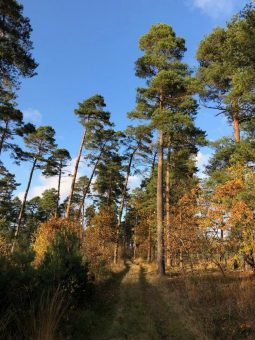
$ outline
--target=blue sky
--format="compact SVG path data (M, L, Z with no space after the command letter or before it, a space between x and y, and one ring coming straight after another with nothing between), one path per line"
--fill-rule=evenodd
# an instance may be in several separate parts
M32 38L34 45L34 50L33 54L39 64L38 75L31 79L23 80L18 99L19 108L23 111L26 119L38 125L52 125L56 131L56 137L59 147L66 147L75 159L82 131L77 119L73 112L79 102L96 93L100 93L105 97L107 108L112 114L112 119L118 129L123 129L129 123L125 114L135 106L136 87L143 82L134 76L134 62L140 54L138 47L138 39L143 34L155 23L162 22L172 25L177 34L185 38L188 50L184 59L192 66L196 66L195 54L199 41L216 26L222 26L230 17L248 2L244 0L103 0L63 0L59 1L47 0L20 0L24 7L24 14L30 18L33 29ZM197 125L207 131L208 139L213 140L223 135L230 134L231 130L222 117L214 117L215 112L201 109L197 119ZM37 172L34 178L30 197L40 193L46 188L55 184L54 179L47 181ZM23 163L22 167L9 166L10 170L16 173L18 181L25 183L28 175L28 165ZM209 150L204 148L199 155L200 165L208 158ZM66 191L69 184L69 179L65 183ZM25 190L23 184L18 191Z

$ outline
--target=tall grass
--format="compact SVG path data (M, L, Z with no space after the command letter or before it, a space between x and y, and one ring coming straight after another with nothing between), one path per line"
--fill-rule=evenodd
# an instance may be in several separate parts
M32 303L29 313L30 315L27 316L26 320L18 320L21 335L22 333L25 339L42 340L51 340L56 339L56 333L60 324L62 318L67 310L68 306L68 299L61 289L59 287L55 290L47 291L42 293L40 299L39 304Z
M42 340L52 340L56 339L58 330L62 319L68 308L68 298L59 287L57 289L45 291L42 292L38 301L31 301L27 310L16 310L10 307L8 309L0 319L0 325L1 337L8 339Z
M221 275L212 273L207 275L201 275L197 274L187 275L175 281L175 288L179 296L181 303L185 305L187 310L201 322L206 336L216 339L255 339L255 279L253 275L245 273L229 273L225 278Z

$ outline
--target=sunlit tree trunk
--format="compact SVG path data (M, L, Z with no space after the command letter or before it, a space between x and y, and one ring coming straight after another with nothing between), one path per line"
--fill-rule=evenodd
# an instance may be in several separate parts
M166 236L167 238L166 243L167 241L166 248L166 263L169 268L171 264L171 254L170 235L170 210L170 150L168 149L167 159L166 168L166 199L165 197L166 203Z
M58 178L57 196L56 207L55 217L57 218L59 215L59 209L60 193L61 180L62 176L62 164L60 164L60 170Z
M157 267L159 276L161 276L165 275L165 271L164 250L164 237L163 214L163 131L160 131L159 140L158 163L158 167L157 190Z
M75 166L72 180L70 192L67 204L66 211L66 218L69 218L71 209L71 205L74 192L75 185L78 169L82 153L86 137L86 133L87 131L85 127L84 132L82 138L82 140L80 146L78 155Z

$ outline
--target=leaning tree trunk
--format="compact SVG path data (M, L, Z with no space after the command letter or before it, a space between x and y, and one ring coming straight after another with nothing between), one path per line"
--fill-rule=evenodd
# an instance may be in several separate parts
M126 195L128 182L131 170L131 168L134 156L137 150L135 149L132 153L130 157L128 166L126 178L122 194L122 196L119 211L118 219L117 224L116 237L115 241L114 254L114 263L116 264L118 260L119 241L120 231L121 222Z
M59 217L59 209L60 193L61 180L62 176L62 164L60 164L60 170L58 180L57 196L56 204L56 208L55 215L56 218Z
M66 216L64 217L68 218L70 217L71 205L74 192L75 185L78 169L82 153L82 152L84 145L87 131L85 127L84 132L82 138L82 140L80 146L78 155L75 166L72 181L70 192L67 204L66 212Z
M165 197L166 203L166 230L167 236L166 255L166 263L169 268L171 265L171 254L170 235L170 190L170 150L168 149L167 159L166 170L166 199Z
M159 139L158 164L157 190L157 267L159 276L164 276L165 274L164 248L164 237L163 214L163 141L164 137L163 136L163 131L160 131Z
M34 171L36 166L37 160L38 159L34 159L33 164L31 169L27 187L25 192L21 208L18 218L18 220L14 236L14 239L12 244L11 253L13 253L15 248L16 242L20 229L22 221L24 215L27 198L31 183Z

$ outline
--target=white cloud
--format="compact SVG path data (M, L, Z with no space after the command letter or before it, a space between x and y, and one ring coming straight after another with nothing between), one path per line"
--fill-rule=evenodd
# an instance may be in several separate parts
M134 176L130 176L129 179L128 183L128 187L131 191L137 187L139 187L141 183L142 179L142 176L140 175L132 175Z
M25 120L35 124L40 124L42 120L42 115L38 109L31 108L27 108L22 111Z
M187 4L191 4L193 8L196 8L200 10L205 14L211 17L216 18L223 16L225 17L231 15L235 10L235 0L189 0Z
M205 168L205 167L208 163L209 159L211 156L211 154L205 153L201 153L203 152L199 151L196 157L196 165L198 169L198 175L200 178L204 178L205 176L204 172Z
M41 196L44 191L48 189L54 188L57 189L58 180L58 176L50 177L46 177L41 174L37 177L37 180L38 184L34 185L32 183L32 186L29 192L28 197L28 201L32 198L37 196ZM72 180L72 176L76 160L76 158L73 158L69 166L65 169L67 175L66 175L62 177L60 192L60 199L62 200L66 198L69 194ZM81 162L79 168L79 169L77 176L77 180L80 176L87 175L91 172L90 171L87 166ZM19 192L18 197L22 200L24 196L24 192ZM68 174L69 174L71 175L69 177Z
M51 177L46 177L41 174L36 178L36 172L34 177L33 182L37 182L36 184L31 186L28 196L28 201L32 198L37 196L41 196L45 190L53 188L57 189L58 178L57 176ZM207 164L210 157L210 153L203 153L199 151L196 157L196 165L199 171L198 174L201 178L206 177L203 173L204 169ZM72 180L72 176L66 175L62 177L60 198L62 202L69 194L70 189ZM137 187L139 187L143 178L142 175L137 174L129 177L128 187L131 191ZM91 170L85 163L81 162L78 170L77 178L85 175L90 176ZM66 169L67 174L73 174L76 158L74 158ZM24 190L16 195L22 200L24 196Z

